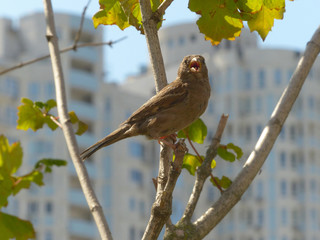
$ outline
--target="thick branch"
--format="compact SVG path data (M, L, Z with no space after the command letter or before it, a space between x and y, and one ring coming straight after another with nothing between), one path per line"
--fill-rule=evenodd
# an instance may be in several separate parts
M223 194L218 201L213 204L204 215L199 218L195 223L197 236L191 239L201 239L207 235L223 218L240 199L243 194L259 171L272 148L290 111L314 62L320 51L320 27L319 27L308 44L304 54L300 60L287 88L284 91L267 125L264 129L254 149L247 160L242 170L233 182L233 184Z
M168 179L163 192L157 195L154 203L152 209L151 217L148 224L147 230L146 230L142 239L146 239L150 240L157 239L162 229L164 224L168 221L171 226L169 218L172 212L172 194L175 187L176 182L181 172L186 147L184 141L180 141L177 145L177 149L175 149L175 159L173 163L172 161L168 176Z
M99 46L108 45L111 47L116 43L121 41L125 39L127 37L123 37L115 41L102 42L92 43L87 43L77 44L75 47L74 45L60 50L60 53L64 53L69 51L85 47L92 47ZM4 69L5 70L0 71L0 76L5 74L9 72L17 69L34 63L45 59L50 57L50 54L49 54L24 62L22 62L12 67Z
M151 9L150 0L139 0L140 4L143 25L150 57L151 67L152 67L155 81L156 91L158 92L167 85L167 82L165 70L157 30L157 20L153 17L153 13ZM170 164L172 157L172 150L168 146L164 146L160 151L159 168L157 189L156 198L154 205L156 206L158 200L163 198L166 193L164 189L168 180L168 173ZM161 214L155 214L154 206L149 221L147 227L144 234L143 239L157 239L158 236L163 226L170 215L172 211L165 211ZM171 206L171 200L170 203Z
M89 177L85 167L82 162L79 156L79 150L71 123L69 117L67 107L66 94L63 74L59 50L58 41L55 28L52 5L50 0L44 0L44 9L47 25L47 37L53 72L56 90L57 108L60 121L70 155L80 180L80 183L96 224L100 233L101 239L112 239L111 233L109 229L102 210L101 206L98 201L89 180Z

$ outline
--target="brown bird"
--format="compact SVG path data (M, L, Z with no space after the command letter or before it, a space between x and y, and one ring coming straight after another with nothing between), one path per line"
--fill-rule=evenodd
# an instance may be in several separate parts
M199 118L203 114L206 109L210 95L210 87L208 77L208 71L203 57L199 55L191 55L184 58L178 70L178 76L175 81L169 84L151 98L137 110L113 132L81 153L81 157L83 160L89 157L95 152L101 148L105 147L123 139L139 135L144 135L151 139L159 139L172 134L186 127Z

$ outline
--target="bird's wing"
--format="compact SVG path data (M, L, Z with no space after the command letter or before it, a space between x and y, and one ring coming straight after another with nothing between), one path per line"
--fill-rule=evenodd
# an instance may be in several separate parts
M159 112L160 111L168 109L172 107L176 104L183 101L186 97L188 93L187 89L184 84L180 81L175 81L165 87L156 95L151 98L131 115L125 123L131 123L136 122L149 117Z

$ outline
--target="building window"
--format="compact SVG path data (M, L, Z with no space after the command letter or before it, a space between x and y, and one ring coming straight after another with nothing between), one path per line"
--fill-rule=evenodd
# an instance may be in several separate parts
M180 36L178 40L180 46L184 45L185 43L185 38L182 36Z
M287 182L284 180L283 179L280 183L280 191L282 196L286 196L287 194Z
M173 48L174 47L174 43L173 39L169 38L171 39L168 39L167 43L168 47L169 48Z
M263 104L263 100L261 96L257 96L256 99L256 111L257 113L261 113L262 112Z
M251 102L253 101L250 101L250 97L243 97L245 98L240 98L239 101L239 115L242 116L243 116L251 112Z
M298 195L298 186L296 182L292 182L291 185L291 195L295 197L296 196Z
M135 141L131 141L127 144L129 144L129 154L133 157L139 158L143 159L144 157L144 151L145 153L144 145L143 145L140 143Z
M135 200L132 196L129 200L129 209L132 211L136 210L135 209Z
M288 224L288 220L287 211L284 207L281 211L281 223L284 227L285 226Z
M264 213L263 209L259 209L257 215L258 222L258 226L263 226L264 222Z
M308 99L308 105L310 110L313 110L315 106L315 101L313 96L310 96Z
M13 77L6 77L4 82L4 86L2 92L6 95L15 99L19 96L19 84L17 79Z
M135 236L135 229L132 225L132 227L130 227L129 232L129 239L131 240L135 240L136 239Z
M257 136L258 137L261 135L263 128L261 124L258 124L256 128Z
M265 71L262 69L260 69L258 73L258 78L259 88L265 88Z
M55 97L55 87L53 83L51 82L49 83L47 83L45 87L45 92L47 100L48 99L54 99Z
M193 34L191 34L190 39L190 41L194 43L194 41L195 43L197 39L197 35Z
M45 236L45 240L52 240L53 238L52 232L50 231L46 231Z
M6 121L5 121L8 125L15 126L16 126L17 122L17 109L13 107L10 107L10 106L6 108Z
M31 100L39 100L40 94L40 84L35 82L31 83L30 83L28 87L28 95Z
M244 88L245 90L249 90L252 89L252 74L250 70L246 70L244 78Z
M280 69L276 69L274 72L274 77L275 85L277 86L281 85L282 77L282 73Z
M48 214L52 214L53 210L53 206L52 202L47 202L45 206L46 213Z
M144 217L145 215L145 203L142 199L139 203L139 212L141 217Z
M133 170L130 171L130 177L133 183L135 183L141 186L143 185L143 173L141 171L133 169Z
M285 152L281 152L280 155L280 164L281 168L285 168L286 166L286 153Z

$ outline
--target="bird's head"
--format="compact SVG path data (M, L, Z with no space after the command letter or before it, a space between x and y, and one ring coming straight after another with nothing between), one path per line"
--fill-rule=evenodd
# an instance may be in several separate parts
M193 75L201 77L207 77L208 75L208 71L206 66L204 57L203 57L200 55L191 55L184 57L184 58L180 65L178 72L178 76L182 77L184 75Z

